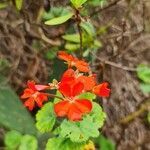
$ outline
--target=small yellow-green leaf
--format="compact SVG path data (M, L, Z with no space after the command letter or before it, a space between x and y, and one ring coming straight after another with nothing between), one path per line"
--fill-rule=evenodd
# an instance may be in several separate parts
M21 10L21 9L23 5L23 0L15 0L15 3L17 10Z
M71 0L71 2L75 8L78 8L82 6L87 0Z
M73 12L68 12L68 13L62 16L54 18L45 22L46 25L56 25L61 24L65 22L71 18L74 14Z

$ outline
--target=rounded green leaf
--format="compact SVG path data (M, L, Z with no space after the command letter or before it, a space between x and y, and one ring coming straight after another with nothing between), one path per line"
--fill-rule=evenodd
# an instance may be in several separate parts
M74 14L73 12L68 12L68 13L62 16L54 18L45 22L46 25L56 25L61 24L65 22L71 18Z
M50 131L52 130L55 123L56 119L53 109L53 103L50 102L46 104L41 108L43 109L39 110L36 116L36 122L37 120L36 125L36 126L39 131L43 133L46 132Z
M150 83L150 67L148 67L148 66L144 64L140 64L137 69L137 75L142 81L146 83Z
M20 132L13 130L11 131L6 133L5 136L4 142L5 142L6 149L10 150L14 150L15 149L19 146L22 136Z
M86 143L80 143L82 144L76 143L71 142L69 139L67 139L58 137L56 138L51 138L49 139L47 144L46 145L46 150L83 150L83 148L85 144Z
M21 143L19 147L19 150L37 150L38 146L38 144L37 140L34 136L28 135L27 135L23 136L23 138L21 139Z

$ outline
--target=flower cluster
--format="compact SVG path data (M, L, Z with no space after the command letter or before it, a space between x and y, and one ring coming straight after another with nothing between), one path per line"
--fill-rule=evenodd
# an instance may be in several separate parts
M61 82L51 83L48 85L37 85L32 81L28 81L27 86L28 84L28 88L25 89L23 95L20 97L23 99L27 99L25 103L24 103L27 108L28 106L29 110L31 110L35 107L35 101L36 103L39 107L42 107L43 102L48 100L48 96L50 96L51 95L47 93L43 93L42 91L48 89L55 89L59 91L61 93L62 97L60 97L60 101L55 104L54 107L55 114L59 117L66 117L70 120L73 121L77 121L81 120L83 115L87 113L90 113L92 109L92 104L91 100L87 99L80 98L80 94L87 92L90 92L102 97L108 97L110 93L110 89L108 87L108 83L106 82L99 84L97 84L96 79L96 75L91 73L89 65L85 61L77 59L77 58L71 55L70 55L63 51L58 52L58 58L64 60L68 65L68 69L64 72L60 81Z

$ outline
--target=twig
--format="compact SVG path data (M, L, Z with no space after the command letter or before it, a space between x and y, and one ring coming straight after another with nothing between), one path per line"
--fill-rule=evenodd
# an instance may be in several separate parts
M119 123L123 124L127 124L129 122L133 120L137 117L139 116L146 111L150 109L150 101L146 102L146 103L141 105L139 109L139 110L136 111L128 115L124 118L119 121Z
M81 22L81 18L79 10L76 9L76 16L77 26L80 38L80 56L82 59L83 49L83 45L82 32L80 24Z
M123 0L116 0L112 2L108 5L102 8L100 8L93 12L90 16L92 16L107 9L115 5L119 2Z
M90 52L92 55L93 55L99 60L105 64L107 64L114 67L122 69L128 71L134 71L132 72L136 71L136 68L132 68L125 66L123 66L119 64L112 62L108 60L105 60L96 56L94 53Z

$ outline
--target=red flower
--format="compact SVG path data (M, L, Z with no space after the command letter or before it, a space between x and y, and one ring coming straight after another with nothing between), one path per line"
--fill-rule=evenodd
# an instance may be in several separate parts
M23 104L27 107L28 107L29 110L33 110L33 109L35 106L35 101L39 107L42 107L42 104L43 102L48 100L47 95L46 93L39 92L39 91L49 88L49 86L43 85L36 85L34 81L28 81L27 84L28 88L25 89L24 92L21 97L23 99L27 99L25 103Z
M67 53L63 51L59 51L58 54L58 58L66 61L68 65L69 68L75 66L79 71L84 72L89 72L89 66L87 62L86 64L86 62L82 60L78 60L77 58L72 56L73 55L67 54Z
M68 69L64 74L62 78L60 83L59 84L59 89L58 89L65 97L63 101L61 101L54 105L54 110L57 116L62 117L63 117L67 116L69 120L76 121L81 120L83 115L90 112L92 108L92 102L86 99L78 99L77 96L82 93L82 92L84 89L84 84L76 79L72 73L74 73L72 69Z
M103 83L98 85L93 88L93 93L94 93L99 96L106 97L108 97L110 94L110 89L108 87L108 83L106 82Z

